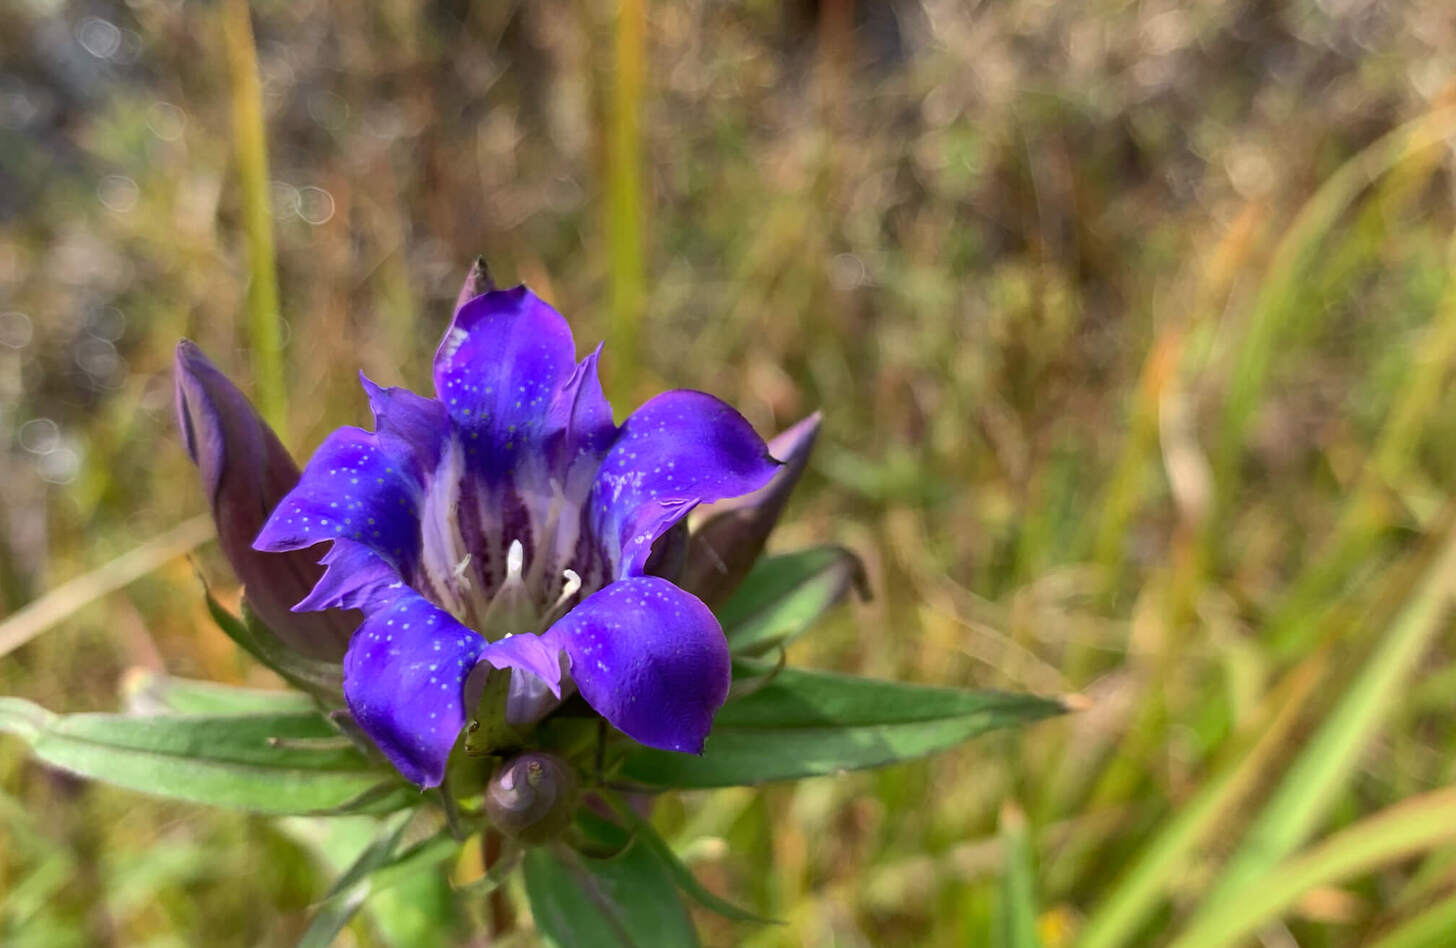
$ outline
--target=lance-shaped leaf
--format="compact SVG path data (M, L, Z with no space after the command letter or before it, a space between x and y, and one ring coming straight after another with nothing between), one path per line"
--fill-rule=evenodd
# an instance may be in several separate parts
M368 920L373 943L414 948L449 948L462 944L457 903L452 898L443 864L458 853L461 845L442 831L410 845L409 841L424 827L408 813L382 819L355 816L344 818L292 818L278 821L278 828L313 853L324 871L338 879L316 904L310 926L298 944L331 945L339 929L348 925L352 914L361 909Z
M742 584L716 611L734 655L749 656L760 655L775 647L785 645L804 632L853 587L864 597L869 595L862 564L854 553L840 546L824 546L761 559L754 566Z
M749 494L708 505L694 515L695 528L691 532L678 584L711 606L721 602L737 588L761 553L807 463L820 428L821 416L816 412L792 426L768 442L770 455L784 463L767 485Z
M307 695L296 691L245 688L206 681L179 678L135 668L127 674L122 686L123 697L129 710L138 714L200 714L217 715L308 712L317 709L314 700Z
M297 944L297 948L328 948L362 907L371 891L370 875L390 863L407 828L412 814L399 814L383 822L380 833L334 883L316 911L307 930Z
M339 610L295 614L291 608L306 597L323 574L316 551L260 552L251 545L270 512L299 480L299 469L278 438L238 388L191 341L183 340L176 349L175 388L178 422L188 453L199 469L217 527L219 545L245 588L247 600L265 624L295 651L315 659L340 660L345 653L351 633L361 620L358 613Z
M525 886L534 919L551 944L566 948L599 948L606 945L621 948L695 948L699 942L690 917L678 893L672 872L655 849L638 839L628 842L628 835L618 827L588 816L580 824L593 843L625 849L609 859L583 857L561 845L528 849L524 859Z
M261 663L277 673L290 683L333 705L343 705L342 680L342 666L336 662L312 658L294 651L259 618L248 603L244 602L244 616L240 618L232 614L207 591L205 598L209 613L218 627L236 643Z
M398 808L401 798L388 790L403 785L366 758L319 713L298 713L209 716L144 716L98 713L58 715L23 699L0 697L0 731L24 739L38 760L70 772L137 791L199 803L272 814L322 813L354 809L379 812Z
M660 835L650 821L640 814L624 800L608 796L607 802L617 816L632 830L637 844L647 846L663 867L667 869L681 890L701 906L729 920L762 924L779 924L776 920L757 915L737 906L708 889L699 881Z
M987 731L1033 722L1067 710L1059 701L1028 695L937 688L786 668L770 676L771 667L741 662L739 674L767 676L766 683L742 697L729 701L719 712L702 756L671 754L647 748L635 748L626 756L620 773L625 779L656 788L700 788L760 784L885 765L942 751Z

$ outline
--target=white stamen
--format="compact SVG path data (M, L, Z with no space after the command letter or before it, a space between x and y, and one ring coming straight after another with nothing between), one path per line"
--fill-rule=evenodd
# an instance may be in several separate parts
M467 572L472 560L472 554L468 553L456 564L453 570L454 577L464 586L468 588L470 584Z
M564 584L561 592L552 607L548 610L541 623L543 628L549 627L569 610L571 599L579 592L582 586L582 579L576 571L569 568L563 571Z

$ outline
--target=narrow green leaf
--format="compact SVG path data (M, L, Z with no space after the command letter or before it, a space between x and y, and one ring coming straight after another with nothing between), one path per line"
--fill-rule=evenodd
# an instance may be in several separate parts
M275 814L315 813L337 809L375 792L387 776L361 754L322 716L316 713L209 716L143 716L108 714L57 715L20 698L0 698L0 730L25 740L38 760L74 773L138 791L205 804Z
M292 684L336 706L343 706L341 665L302 656L291 649L244 605L243 618L233 615L207 591L206 604L211 616L220 629L257 660Z
M372 892L379 892L399 883L410 877L449 861L460 853L461 843L447 830L443 830L394 855L390 860L374 869L369 878Z
M528 849L524 861L525 886L535 922L550 944L563 948L600 948L606 944L631 948L673 948L699 945L691 919L680 899L671 872L649 845L636 838L620 854L608 859L591 859L562 846ZM626 833L601 821L591 821L598 834L609 833L615 846L627 842Z
M327 871L350 879L317 905L312 927L319 944L328 944L327 935L346 926L362 897L362 912L376 937L369 942L411 948L444 948L462 943L457 908L444 873L417 862L437 836L400 850L404 837L396 834L401 821L410 819L406 813L389 820L360 817L325 818L295 817L278 821L283 831L309 849ZM393 839L392 847L381 844Z
M787 644L806 630L853 587L865 590L865 581L862 564L852 552L840 546L824 546L782 555L766 557L756 563L742 584L717 612L734 655L760 655L776 646Z
M316 701L305 694L295 691L254 689L180 678L149 672L143 672L129 677L122 689L128 705L141 713L199 714L220 715L268 713L302 713L317 710Z
M379 772L376 776L378 783L337 806L314 812L315 816L372 815L384 815L417 804L421 795L418 788L404 783L387 773Z
M1020 808L1009 802L1001 809L1000 832L1004 859L1000 892L993 943L998 948L1040 948L1041 944L1037 931L1036 885L1032 848L1026 817Z
M1217 913L1200 913L1183 934L1171 944L1171 948L1220 948L1232 945L1289 909L1301 896L1315 888L1339 883L1390 863L1456 840L1456 788L1448 788L1408 799L1348 827L1308 851L1265 874L1245 881L1223 902Z
M669 871L680 889L701 906L729 920L751 922L759 924L781 924L775 920L764 917L739 907L712 892L702 885L661 836L651 823L618 798L611 798L610 802L614 810L635 833L638 843L649 847L655 856Z
M1408 919L1371 944L1369 948L1449 948L1456 933L1456 894L1453 894Z
M1033 722L1065 711L1058 701L1026 695L952 690L786 668L759 689L727 703L719 713L702 757L636 747L626 757L621 776L646 785L664 787L721 787L802 778L884 765L941 751L990 730Z
M377 870L391 863L396 848L406 831L414 812L397 814L380 822L379 833L335 881L321 901L321 905L335 899L364 882Z
M338 897L328 900L314 916L308 928L297 944L297 948L328 948L359 911L370 894L368 883L361 883Z
M516 849L478 878L453 888L456 897L464 899L480 899L494 892L509 880L510 876L521 862L521 849Z

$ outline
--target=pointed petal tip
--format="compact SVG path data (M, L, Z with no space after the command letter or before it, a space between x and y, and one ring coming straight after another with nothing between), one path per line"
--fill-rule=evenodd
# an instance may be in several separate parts
M178 342L175 348L175 359L179 365L185 360L189 360L200 357L206 360L197 344L188 338L182 337Z
M720 604L735 589L761 554L808 462L820 431L822 413L816 410L768 441L770 456L777 459L772 478L756 491L722 500L697 513L680 580L681 586L713 605Z
M491 277L488 266L483 256L477 256L473 262L458 294L455 306L456 313L467 303L479 296L497 289Z
M789 465L801 466L805 463L817 440L822 424L822 410L816 410L810 414L782 431L767 442L770 455L784 464Z

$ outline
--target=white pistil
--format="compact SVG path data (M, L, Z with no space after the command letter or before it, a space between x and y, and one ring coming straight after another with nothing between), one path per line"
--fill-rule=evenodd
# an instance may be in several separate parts
M508 549L506 559L506 576L479 620L480 631L491 641L497 641L511 635L535 631L534 611L529 592L522 574L524 562L524 547L518 538L512 541Z

